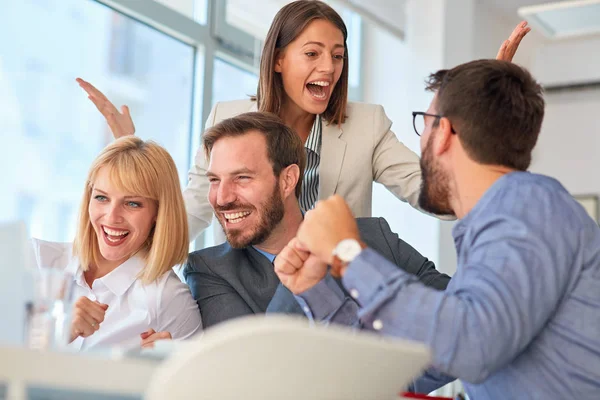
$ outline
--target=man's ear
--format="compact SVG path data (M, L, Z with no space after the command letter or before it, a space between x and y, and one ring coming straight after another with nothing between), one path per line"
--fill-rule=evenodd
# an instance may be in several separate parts
M282 66L284 55L283 51L277 50L274 59L275 57L274 67L273 67L275 72L280 73L282 72Z
M298 165L292 164L282 170L279 178L280 188L282 191L282 197L286 198L290 195L295 196L295 191L298 184L300 175L300 171Z
M448 118L443 117L440 118L438 127L437 131L432 139L434 140L433 147L434 155L438 156L444 153L449 149L451 142L452 137L454 136L452 124Z

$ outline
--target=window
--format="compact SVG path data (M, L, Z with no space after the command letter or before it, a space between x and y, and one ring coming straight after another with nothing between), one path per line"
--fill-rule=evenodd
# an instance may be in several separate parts
M155 0L160 3L188 17L193 19L197 22L201 24L207 24L207 0Z
M242 99L246 99L256 94L258 82L258 76L223 60L216 57L214 65L213 94L213 106L216 102Z
M175 160L183 183L189 166L189 157L195 48L93 1L71 0L23 0L0 6L0 45L0 132L4 141L0 154L3 194L0 198L0 220L22 219L26 221L31 235L53 241L71 241L74 235L77 214L86 176L91 163L103 147L112 141L112 136L103 118L74 81L79 76L90 81L104 92L118 107L123 104L129 104L139 137L155 140L166 147Z
M244 0L24 0L0 4L0 57L0 131L5 144L0 151L0 183L7 194L0 199L0 221L19 219L27 220L30 235L49 240L70 240L74 234L76 218L85 178L91 162L112 139L111 133L102 117L75 82L77 76L93 82L118 107L126 103L131 109L138 135L145 139L151 138L164 145L175 159L183 187L187 182L187 171L198 146L206 118L214 102L246 98L257 93L258 63L264 38L275 14L290 0L267 0L258 7L255 2ZM350 72L350 99L361 100L361 17L332 0L331 4L341 13L349 28Z

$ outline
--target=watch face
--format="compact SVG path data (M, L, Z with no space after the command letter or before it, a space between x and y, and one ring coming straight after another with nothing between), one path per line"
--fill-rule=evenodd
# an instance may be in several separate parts
M342 261L346 262L350 262L360 253L362 249L360 245L357 240L351 239L345 239L340 242L336 247L335 253Z

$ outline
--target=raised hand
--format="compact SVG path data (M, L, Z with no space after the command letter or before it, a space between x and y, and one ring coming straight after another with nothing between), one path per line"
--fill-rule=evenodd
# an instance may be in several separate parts
M80 78L75 79L86 92L89 98L100 112L105 118L112 132L115 139L125 136L135 134L135 127L132 120L128 106L123 105L120 112L106 97L106 96L91 84Z
M140 334L141 339L141 348L153 348L156 341L161 340L171 340L172 338L171 333L164 331L160 332L156 332L154 329L150 328L145 333Z
M527 26L527 22L522 20L515 28L511 34L508 40L504 41L501 46L497 54L496 59L501 60L512 62L512 60L519 46L521 41L525 35L531 31L531 28Z
M276 257L274 263L275 271L283 285L287 287L293 294L299 294L311 288L324 278L327 272L327 264L319 260L317 257L302 249L296 238L292 239Z
M83 295L75 303L73 307L73 317L71 322L70 337L69 342L71 342L80 336L85 338L90 336L96 332L100 327L100 325L104 320L105 313L108 308L107 304L100 303L96 301L93 301Z

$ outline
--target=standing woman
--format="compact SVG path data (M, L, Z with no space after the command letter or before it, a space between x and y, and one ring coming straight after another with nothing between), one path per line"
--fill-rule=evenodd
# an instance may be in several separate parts
M380 105L348 103L348 66L347 29L340 15L328 5L320 1L300 0L285 5L276 15L267 35L261 58L259 83L256 98L217 103L212 110L206 123L207 128L225 119L250 111L274 112L302 138L307 152L307 166L303 181L300 204L303 210L311 209L317 201L338 193L345 199L356 217L366 217L371 215L373 181L384 185L401 200L408 202L417 209L421 180L419 157L399 141L391 129L391 122ZM200 148L189 174L189 183L184 193L191 240L211 223L213 211L207 199L210 184L205 175L207 161ZM127 106L122 106L122 113L99 91L87 82L77 79L80 85L107 120L116 138L134 133L134 127ZM511 60L522 38L530 29L522 22L500 49L497 58Z

